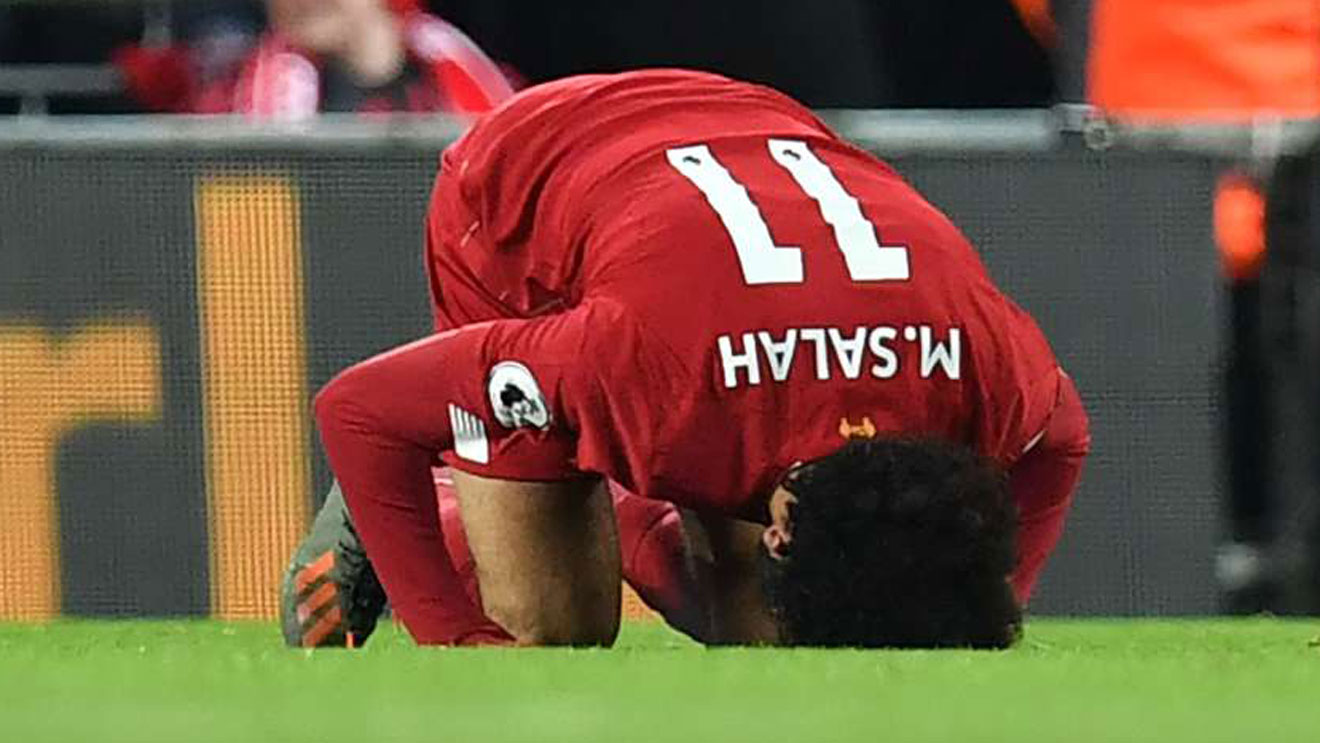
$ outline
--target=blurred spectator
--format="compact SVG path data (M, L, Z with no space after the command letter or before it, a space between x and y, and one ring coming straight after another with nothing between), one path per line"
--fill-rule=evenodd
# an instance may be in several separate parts
M449 23L421 11L418 0L266 0L270 29L259 37L234 74L216 82L198 71L209 69L198 61L208 54L221 57L233 51L241 34L210 34L211 48L198 43L162 49L127 48L116 56L139 100L154 110L205 113L242 113L264 118L301 119L323 112L445 111L463 113L484 111L512 92L503 72L465 35ZM223 64L211 63L212 77Z
M450 24L420 11L416 0L269 0L271 28L244 68L228 104L217 108L278 118L300 118L322 111L432 111L475 112L485 110L512 92L499 68L470 40Z
M261 0L190 0L175 4L166 28L147 28L143 41L125 44L115 50L110 60L120 69L131 97L145 110L155 112L190 112L197 106L201 91L219 91L230 85L266 27L265 5Z
M885 0L815 0L811 3L767 3L756 0L560 0L550 3L504 0L174 0L170 35L143 28L143 7L130 3L110 9L23 8L11 11L22 23L21 61L105 61L110 48L129 39L142 40L119 48L113 58L139 107L159 112L236 112L271 118L300 118L321 111L476 111L509 93L507 77L455 26L423 11L428 6L467 31L534 83L579 73L663 66L705 69L772 85L816 107L995 107L1045 105L1057 99L1052 56L1056 34L1048 0ZM164 4L145 6L164 17ZM128 110L123 104L99 110Z
M209 2L190 1L176 11L176 35L186 45L190 67L189 81L200 90L219 90L231 82L265 30L267 23L264 3L259 0L213 0Z
M1320 115L1320 5L1310 0L1094 0L1089 95L1095 104L1130 119L1175 121L1214 116L1246 121L1264 112L1302 117Z
M1109 114L1133 124L1162 124L1213 120L1246 123L1269 116L1314 117L1320 113L1320 7L1313 0L1095 0L1088 86L1090 99ZM1304 384L1287 386L1277 373L1283 368L1265 337L1268 308L1262 267L1274 263L1274 282L1296 282L1295 267L1275 262L1275 255L1294 246L1266 243L1264 215L1279 208L1266 202L1258 174L1243 152L1244 167L1223 179L1216 200L1216 229L1228 293L1229 332L1225 370L1224 456L1228 482L1228 533L1217 563L1225 610L1235 613L1286 610L1285 567L1280 563L1278 541L1286 526L1279 484L1280 462L1274 444L1280 440L1280 409L1304 407L1305 400L1274 400L1276 389L1308 389L1315 377L1315 369L1303 369ZM1313 563L1313 602L1320 598L1320 528L1309 536ZM1320 411L1313 400L1311 410L1320 426ZM1308 456L1320 463L1314 449Z

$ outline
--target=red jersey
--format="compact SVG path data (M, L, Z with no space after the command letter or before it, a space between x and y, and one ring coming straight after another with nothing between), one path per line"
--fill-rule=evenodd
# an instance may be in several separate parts
M476 609L449 601L461 583L441 540L429 474L437 454L457 468L490 477L547 481L596 473L640 495L759 521L775 482L796 462L828 455L852 435L894 434L936 437L968 445L1009 467L1050 427L1044 443L1010 474L1020 510L1018 596L1024 601L1058 535L1085 451L1085 416L1035 323L993 286L972 247L953 225L878 159L842 141L801 105L769 89L692 71L645 71L575 78L528 89L483 118L444 154L427 223L428 268L439 334L360 363L331 382L318 398L317 413L327 454L396 611L420 642L467 643L505 635ZM1066 395L1074 415L1049 418Z
M958 230L884 164L839 139L802 106L771 90L698 72L662 71L568 79L528 91L486 117L445 153L432 207L429 252L441 320L475 293L513 317L554 316L542 322L482 329L487 352L473 374L489 383L486 398L459 404L486 424L498 451L483 463L450 453L451 464L484 475L544 479L581 471L603 474L639 494L743 516L762 517L760 502L792 463L827 455L854 431L929 436L966 443L1007 465L1040 433L1055 402L1059 377L1052 353L1033 321L993 286L975 252ZM544 408L545 419L505 426L496 385L509 385L511 394ZM502 363L517 374L489 376Z

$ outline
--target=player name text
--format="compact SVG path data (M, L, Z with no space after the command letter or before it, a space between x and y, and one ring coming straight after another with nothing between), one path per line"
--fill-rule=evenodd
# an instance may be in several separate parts
M939 373L953 381L961 378L961 328L947 328L942 339L935 328L929 325L905 326L859 326L849 331L836 327L790 328L778 335L765 330L744 332L737 336L726 334L717 338L718 354L725 388L734 388L740 385L759 385L765 378L779 383L786 381L795 368L795 360L799 355L807 358L797 366L813 369L816 379L824 381L836 378L855 380L867 374L876 379L892 379L910 362L908 357L914 354L918 357L920 377L926 380Z

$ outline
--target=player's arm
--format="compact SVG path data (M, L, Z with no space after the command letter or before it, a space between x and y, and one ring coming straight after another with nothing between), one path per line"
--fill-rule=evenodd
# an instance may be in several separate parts
M472 644L510 642L512 638L467 599L443 541L431 472L440 451L454 447L454 439L447 408L457 390L445 390L453 376L445 373L446 366L474 354L469 338L452 334L429 338L353 366L337 376L316 396L315 411L324 447L361 538L396 613L419 644ZM416 388L424 384L438 388L424 392Z
M611 499L603 481L596 478L581 478L552 482L514 481L488 478L457 470L453 474L464 529L474 559L484 610L523 645L610 645L618 633L621 573L617 528Z
M707 609L709 627L704 642L715 645L766 645L779 643L778 627L768 606L762 584L759 562L761 558L763 525L711 514L700 514L684 511L684 526L692 540Z
M682 510L668 502L636 496L614 482L610 486L618 528L623 577L647 606L660 614L669 625L699 642L708 643L712 641L709 603L706 588L698 571L709 560L699 561L695 553L693 539L685 525Z
M1018 508L1018 563L1011 579L1019 603L1026 604L1044 565L1059 539L1090 445L1088 421L1079 396L1071 380L1064 376L1061 381L1058 403L1042 436L1009 470L1009 484Z
M316 412L329 461L344 490L346 501L397 615L421 644L461 644L508 641L511 637L470 602L454 602L461 582L447 554L435 510L430 468L444 452L454 465L472 469L491 479L558 481L572 474L564 441L546 432L505 428L496 422L487 394L487 374L496 358L532 358L567 335L572 344L574 317L488 323L434 336L386 353L348 369L329 384L317 398ZM503 549L518 551L515 541L541 531L560 540L540 556L569 574L595 580L578 562L598 553L569 548L583 533L563 533L565 514L598 512L595 498L583 496L580 486L549 487L520 511L510 506L500 519L498 504L485 504L497 517L466 525L483 590L498 596L519 588L507 586L499 571L493 571L488 583L481 557ZM513 615L504 608L516 602L497 599L506 615L495 617L530 635L513 638L530 642L604 642L611 639L599 624ZM464 522L473 497L484 494L508 505L530 493L512 484L498 489L493 485L467 497L459 485ZM542 368L544 389L558 389L562 368L551 359ZM576 590L584 606L597 607L600 603L590 591ZM581 360L571 345L561 349L561 358ZM598 579L611 580L617 596L618 569ZM558 632L564 625L572 625L569 636ZM519 605L537 605L529 595ZM610 609L617 614L617 597ZM592 538L610 539L602 532Z

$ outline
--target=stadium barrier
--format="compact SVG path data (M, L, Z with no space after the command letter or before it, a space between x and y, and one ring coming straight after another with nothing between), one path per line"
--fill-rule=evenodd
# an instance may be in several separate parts
M438 151L462 129L452 120L331 121L288 128L173 119L28 122L0 125L0 619L44 619L60 615L273 617L281 568L330 481L308 412L309 396L340 367L427 331L429 315L420 255L421 222ZM1054 113L972 115L831 114L843 133L888 159L972 237L998 281L1038 318L1085 397L1093 421L1094 451L1060 550L1048 568L1034 608L1041 614L1195 614L1214 610L1213 560L1221 489L1216 452L1219 285L1211 234L1211 203L1217 174L1236 144L1191 148L1166 140L1111 141L1060 125Z

